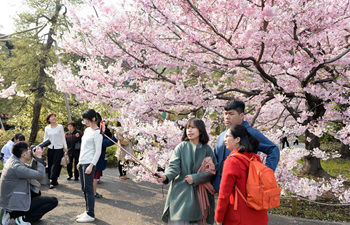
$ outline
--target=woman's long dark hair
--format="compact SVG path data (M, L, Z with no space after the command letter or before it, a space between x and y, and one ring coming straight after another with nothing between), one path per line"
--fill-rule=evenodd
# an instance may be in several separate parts
M95 110L91 109L89 109L83 113L82 116L83 119L87 119L93 122L96 122L97 124L97 126L99 126L99 122L100 123L102 119L99 113L98 114ZM95 117L95 121L94 119Z
M107 123L105 126L105 130L104 134L110 138L112 138L113 134L112 133L108 127Z
M186 131L188 127L196 127L199 131L199 142L204 145L205 144L207 144L209 140L209 137L206 130L205 125L203 121L197 118L192 118L188 120L184 128L184 130L183 135L181 140L184 141L189 141L188 136L187 138L187 133Z
M239 137L240 139L240 145L239 152L249 152L257 153L257 149L259 144L259 141L248 132L246 128L242 125L235 125L231 127L230 126L231 135L235 138Z

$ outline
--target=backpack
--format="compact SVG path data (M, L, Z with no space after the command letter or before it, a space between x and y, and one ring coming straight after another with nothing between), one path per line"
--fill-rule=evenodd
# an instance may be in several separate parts
M281 189L278 187L274 173L274 171L263 164L264 163L259 162L256 156L249 158L243 154L237 152L232 155L236 157L241 157L249 161L249 168L246 186L247 197L245 198L242 193L236 185L235 188L235 197L234 210L237 210L237 203L238 205L237 197L237 193L241 196L246 203L248 207L252 208L256 210L266 210L278 207L280 204L280 197Z

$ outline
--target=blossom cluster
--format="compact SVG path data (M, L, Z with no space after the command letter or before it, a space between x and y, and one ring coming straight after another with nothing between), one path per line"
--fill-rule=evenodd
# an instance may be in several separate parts
M0 90L0 98L11 98L11 96L16 94L16 85L17 84L13 83L10 85L11 86L4 89ZM1 87L5 86L3 84L4 79L0 76L0 87Z
M279 184L282 190L282 195L296 195L309 198L311 200L315 200L326 193L331 193L338 198L341 203L350 203L350 195L349 197L350 188L346 188L344 184L345 180L341 175L336 178L332 178L328 180L323 178L317 179L308 178L304 177L300 178L298 175L301 171L302 166L300 161L304 156L308 156L310 152L304 148L298 147L294 147L292 148L285 148L281 150L281 155L279 164L276 170L276 177ZM313 152L318 157L323 156L323 160L327 160L328 156L323 152L318 149Z

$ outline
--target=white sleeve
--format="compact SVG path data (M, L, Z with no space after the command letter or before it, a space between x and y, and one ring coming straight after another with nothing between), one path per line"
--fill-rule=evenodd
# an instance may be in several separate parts
M2 148L1 153L5 154L4 155L3 157L4 163L11 157L12 153L12 148L8 145L6 145Z
M61 124L60 131L62 140L63 148L67 149L67 144L66 140L63 126Z
M5 154L6 149L7 145L4 145L1 150L1 153Z
M44 140L43 141L47 140L49 138L47 132L47 127L45 127L44 132Z
M101 154L102 142L103 138L101 134L96 132L94 135L94 144L95 152L92 162L93 165L96 165L98 161Z

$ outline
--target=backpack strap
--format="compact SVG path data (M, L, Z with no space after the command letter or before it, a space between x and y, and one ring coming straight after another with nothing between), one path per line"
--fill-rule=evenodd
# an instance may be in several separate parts
M237 210L238 206L238 193L241 197L246 203L247 205L247 201L246 199L242 193L239 189L235 183L234 189L235 187L235 195L234 210ZM250 162L250 159L245 155L241 153L237 152L232 154L232 157L236 156L241 157L245 159L249 162Z
M222 161L220 165L219 164L219 168L218 175L219 173L221 177L222 174L224 161L227 159L225 157L226 153L225 155L226 151L226 148L224 144L222 154Z
M247 205L247 201L246 199L243 195L242 193L237 186L237 185L234 186L235 190L235 199L234 206L234 210L237 210L238 206L238 197L237 192L241 197L246 203Z
M241 153L237 152L236 152L231 155L233 156L239 156L247 160L248 161L252 160L250 159L245 155Z

